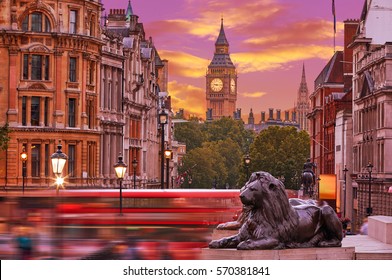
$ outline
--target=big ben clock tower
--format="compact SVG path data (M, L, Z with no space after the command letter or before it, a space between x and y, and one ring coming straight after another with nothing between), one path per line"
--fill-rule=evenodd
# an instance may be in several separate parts
M206 92L207 110L208 114L207 119L213 119L211 120L219 119L225 116L228 117L232 117L236 109L237 91L237 76L236 69L230 58L229 51L229 44L226 38L223 25L223 18L221 21L221 26L219 35L215 43L215 50L213 58L210 64L209 64L206 76Z

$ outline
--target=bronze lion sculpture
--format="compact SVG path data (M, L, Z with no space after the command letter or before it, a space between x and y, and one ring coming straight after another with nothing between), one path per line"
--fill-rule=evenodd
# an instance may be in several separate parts
M209 245L210 248L236 248L242 250L269 249L298 248L317 247L340 247L343 236L342 225L333 208L326 204L319 206L313 202L308 203L303 201L297 200L290 202L286 193L283 183L268 173L260 171L252 174L251 178L241 190L240 197L247 215L243 215L240 228L238 234L220 239L211 241Z

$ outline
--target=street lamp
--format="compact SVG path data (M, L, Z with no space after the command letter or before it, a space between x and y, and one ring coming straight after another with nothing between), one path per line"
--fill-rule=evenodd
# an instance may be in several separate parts
M56 177L56 185L57 183L56 193L58 194L60 186L62 186L65 180L61 177L62 171L68 158L67 155L62 152L62 148L61 141L59 141L59 143L57 147L58 148L56 152L51 155L52 169Z
M318 176L316 180L317 180L317 200L321 199L320 198L320 184L321 178Z
M344 170L343 168L344 176L344 180L343 191L344 195L343 204L344 202L343 208L344 206L343 211L343 215L346 216L346 174L348 170L346 166L346 164Z
M369 175L369 181L368 200L368 208L366 210L368 216L370 216L372 214L371 201L371 188L372 170L373 166L369 160L369 163L367 164L367 168Z
M166 165L166 177L167 189L169 189L169 164L170 160L172 157L172 151L170 149L166 149L165 151Z
M124 178L126 172L127 166L123 161L123 157L122 157L121 153L119 153L118 160L119 161L115 164L114 165L116 176L119 180L120 184L120 215L122 215L122 181Z
M249 176L249 167L251 162L251 158L250 158L249 154L247 154L244 159L244 162L246 170L246 180L248 180Z
M159 123L161 126L161 189L164 189L164 144L165 140L164 136L164 127L166 123L167 125L168 119L168 114L162 108L162 110L159 114Z
M23 149L20 155L20 158L22 162L22 193L24 194L25 183L26 171L26 166L27 158L28 158L27 154L25 150L25 148L23 145Z
M134 189L136 189L136 171L138 163L137 158L136 160L136 156L132 162L133 170L134 171L133 174L134 172L133 176L134 178L133 177L134 181Z

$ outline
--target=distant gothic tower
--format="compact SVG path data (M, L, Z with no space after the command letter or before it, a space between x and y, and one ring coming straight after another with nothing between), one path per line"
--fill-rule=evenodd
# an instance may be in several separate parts
M254 122L254 116L252 108L251 107L248 119L248 124L252 124L253 126Z
M221 118L225 116L228 117L232 117L236 111L237 89L237 76L236 69L230 58L229 51L229 44L226 38L223 25L223 18L221 21L221 26L219 35L215 43L215 50L213 58L207 70L206 79L206 90L207 112L207 119L213 120Z
M309 121L306 116L310 111L310 102L308 89L306 81L305 70L304 64L303 66L302 77L297 97L297 104L295 108L295 109L297 113L297 117L300 130L304 130L309 131Z

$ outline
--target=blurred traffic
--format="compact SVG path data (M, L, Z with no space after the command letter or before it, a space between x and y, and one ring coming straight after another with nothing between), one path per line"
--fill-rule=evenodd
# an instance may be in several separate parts
M83 191L63 190L58 196L53 192L30 192L21 197L18 193L3 193L0 197L0 259L123 259L154 260L170 259L183 260L199 259L202 247L206 247L217 224L233 220L241 205L238 196L240 190L205 190L201 191L189 190L142 191L128 190L124 191L120 210L118 191L87 190Z

